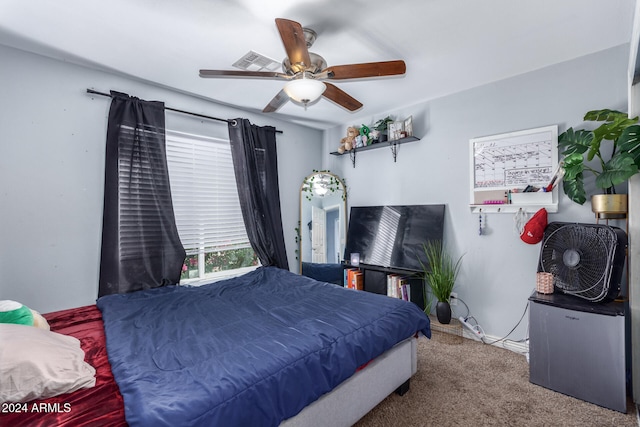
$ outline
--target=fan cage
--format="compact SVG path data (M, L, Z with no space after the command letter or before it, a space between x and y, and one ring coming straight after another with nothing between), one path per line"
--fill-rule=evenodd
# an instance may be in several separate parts
M613 273L619 248L619 234L611 227L603 225L564 223L552 223L546 228L540 254L539 267L539 272L547 272L553 275L555 288L564 293L574 295L593 302L599 302L611 297L612 292L617 294L618 287L611 287Z

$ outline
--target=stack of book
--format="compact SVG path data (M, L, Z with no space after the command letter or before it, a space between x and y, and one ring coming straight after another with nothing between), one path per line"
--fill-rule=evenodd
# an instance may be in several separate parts
M402 299L406 301L411 301L410 288L410 284L408 279L399 275L395 274L388 274L387 277L387 295L391 297L396 298Z
M356 268L349 268L344 270L344 287L351 289L360 290L364 290L364 273Z

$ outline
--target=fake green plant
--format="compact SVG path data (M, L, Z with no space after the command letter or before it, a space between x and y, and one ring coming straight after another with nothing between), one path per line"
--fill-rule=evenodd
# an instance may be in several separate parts
M373 130L374 129L378 131L386 131L388 127L388 123L390 123L394 121L390 116L387 116L386 118L378 120L373 126Z
M295 256L296 260L299 260L300 251L299 250L299 244L301 240L301 230L300 226L301 222L299 221L297 222L298 226L294 228L295 232L295 248L296 246L295 252Z
M423 250L426 257L427 264L426 265L419 259L423 270L425 282L433 295L439 302L449 302L461 265L462 255L455 261L445 249L441 241L430 241L423 245ZM426 298L425 292L425 311L430 305Z
M615 194L615 186L624 182L640 171L640 127L637 123L638 117L629 119L627 114L616 110L605 109L586 112L584 121L603 122L595 130L577 129L569 128L558 137L558 146L561 151L565 173L563 179L563 186L565 194L573 201L582 205L586 200L583 172L587 171L595 175L595 186L603 190L603 194Z

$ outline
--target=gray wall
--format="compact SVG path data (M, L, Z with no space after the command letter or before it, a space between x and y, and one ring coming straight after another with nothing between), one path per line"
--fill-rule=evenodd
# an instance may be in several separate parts
M446 242L454 254L465 254L457 291L489 335L506 335L521 317L534 286L539 245L527 245L514 233L512 214L488 214L486 236L477 236L478 217L469 210L469 138L557 124L561 132L568 127L579 125L586 110L602 108L627 109L626 73L629 47L623 46L435 100L389 112L400 119L412 114L415 132L421 141L401 146L395 164L388 148L359 153L355 169L347 156L337 157L327 154L336 149L348 125L370 124L381 117L360 117L324 133L274 120L264 115L246 113L125 77L101 72L0 46L0 183L0 299L15 299L43 312L94 303L97 293L103 187L104 147L109 99L86 95L85 88L120 90L145 99L163 100L169 106L224 118L245 117L260 125L272 124L285 132L278 136L280 179L284 229L291 270L298 271L294 252L301 180L315 169L328 169L346 179L349 205L446 203ZM226 136L226 125L167 112L167 125L177 130L202 132L216 136ZM595 222L588 206L579 206L561 196L559 213L549 215L550 221ZM528 322L526 317L512 338L524 338ZM457 307L457 314L467 314L462 306Z
M277 135L280 182L284 228L290 266L297 272L295 253L295 229L298 220L299 188L304 177L321 166L322 132L276 120L266 115L247 113L121 76L102 72L0 46L0 209L0 299L14 299L42 312L46 312L94 303L97 296L102 217L104 160L107 118L110 100L104 97L86 95L87 87L106 93L112 89L150 100L161 100L171 107L222 118L244 117L259 125L272 125L285 132ZM226 123L195 118L177 113L166 112L167 128L228 138Z
M388 204L446 204L445 242L454 255L465 254L457 286L458 295L469 305L472 314L489 335L503 337L517 324L527 305L527 299L535 287L535 275L540 245L525 244L514 231L513 214L487 214L486 235L478 236L478 215L471 213L469 208L470 176L469 140L473 138L557 124L561 133L571 126L580 126L585 112L599 108L627 109L627 79L628 46L624 45L605 51L424 103L388 112L398 120L413 115L415 134L421 141L400 146L396 164L387 148L358 153L354 169L348 156L338 157L327 154L335 150L349 125L370 124L383 117L361 117L325 133L325 167L345 178L348 185L348 206ZM549 221L596 222L588 204L579 207L560 192L559 213L549 215ZM511 337L518 339L525 338L528 321L527 316ZM456 315L466 315L466 309L461 305L455 308Z

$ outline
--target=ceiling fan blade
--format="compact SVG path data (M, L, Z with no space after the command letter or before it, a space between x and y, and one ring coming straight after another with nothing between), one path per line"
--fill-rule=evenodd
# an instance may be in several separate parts
M405 74L406 70L406 65L404 61L400 60L396 60L390 61L353 64L333 66L328 67L320 73L326 73L327 78L334 80L350 79L399 75Z
M290 99L288 95L282 89L269 103L263 110L263 112L268 113L277 111L280 107L284 105Z
M349 95L345 92L334 85L326 82L324 82L326 89L322 96L338 104L346 109L350 111L354 111L359 109L364 105L357 100Z
M201 69L199 72L200 77L207 78L256 78L279 79L284 79L289 80L293 77L283 73L274 72L256 71L226 70L213 70Z
M297 22L280 18L276 18L276 24L285 48L288 57L294 72L305 71L305 69L311 65L311 61L307 46L307 44L301 24Z

